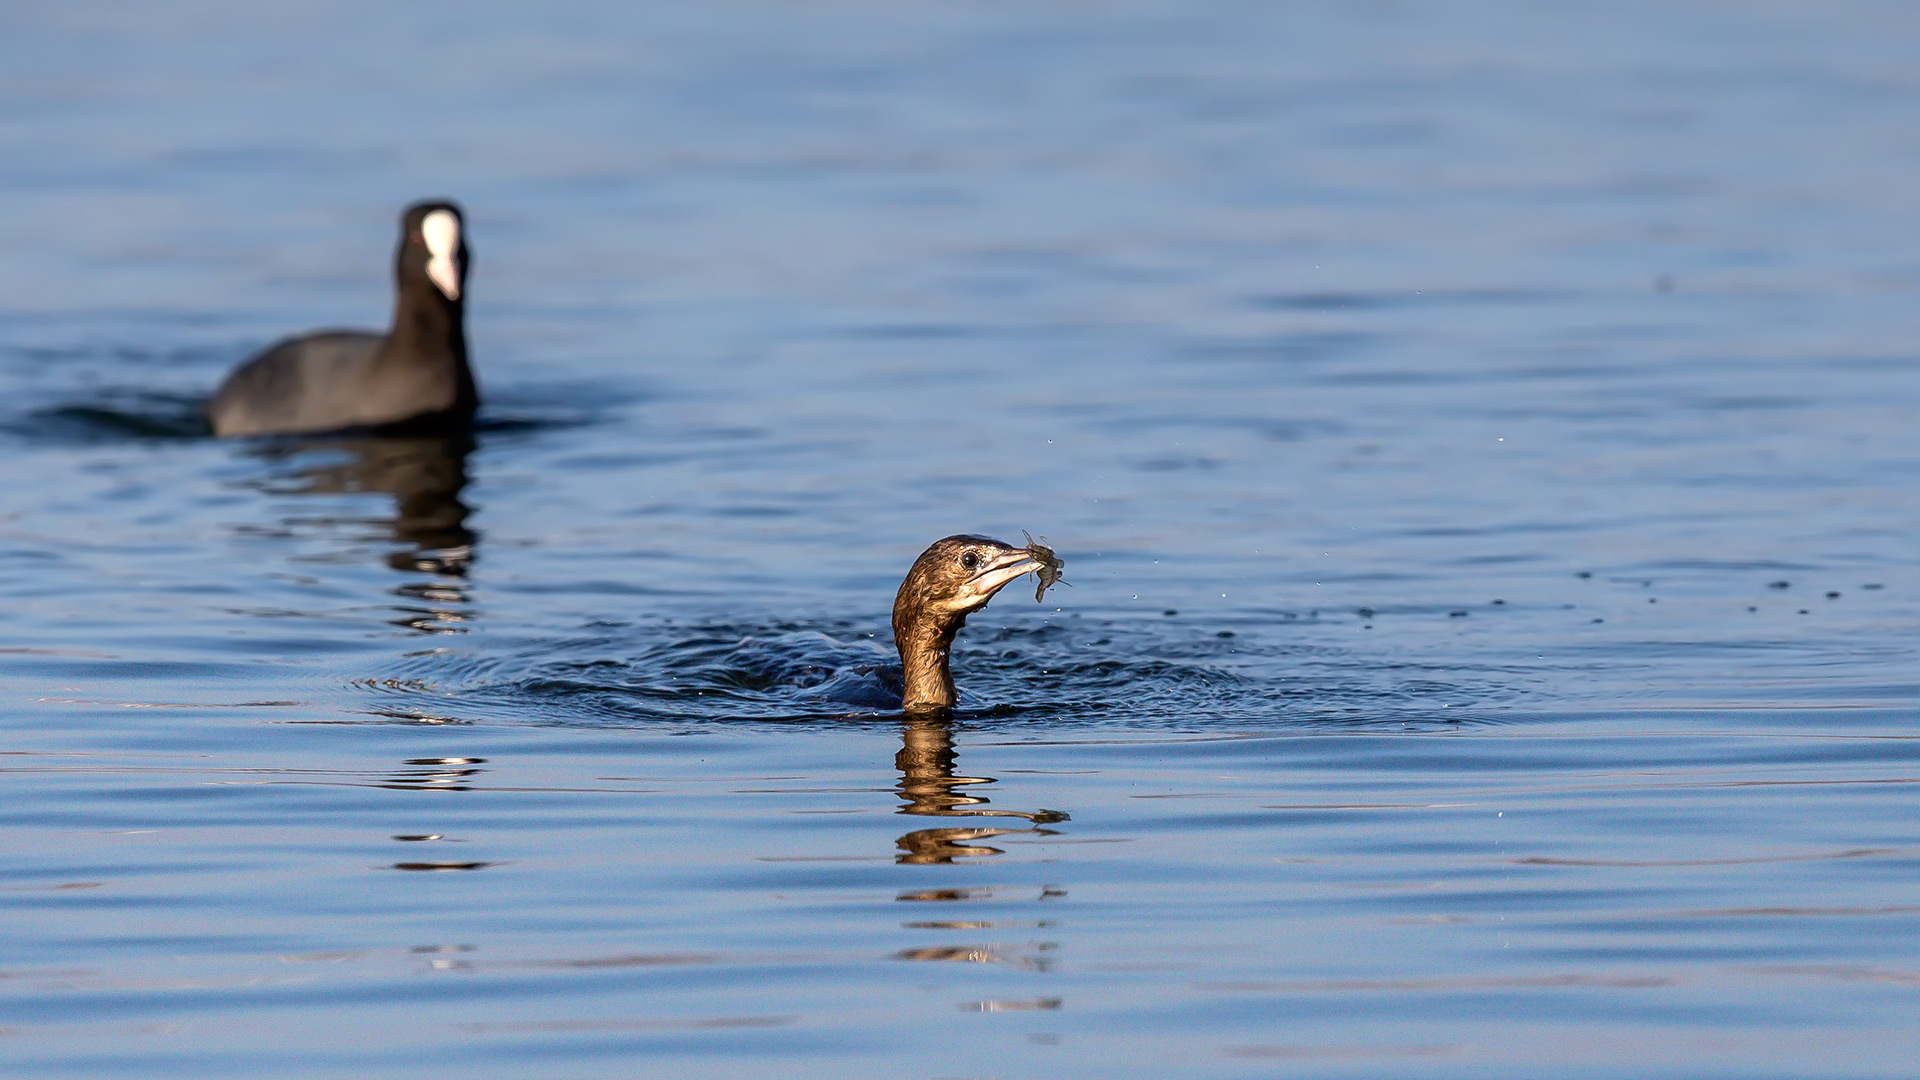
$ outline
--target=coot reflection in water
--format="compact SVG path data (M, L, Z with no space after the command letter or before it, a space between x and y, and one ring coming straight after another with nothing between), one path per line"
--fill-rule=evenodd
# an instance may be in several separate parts
M433 581L404 583L393 590L408 601L397 624L428 632L445 632L468 618L464 579L475 556L479 534L466 524L473 510L461 497L469 479L467 460L475 445L470 433L437 435L344 435L269 441L249 447L248 452L283 466L260 484L273 495L313 496L386 493L394 498L391 518L325 517L301 519L304 525L372 525L400 547L385 554L384 563L398 572L433 574Z

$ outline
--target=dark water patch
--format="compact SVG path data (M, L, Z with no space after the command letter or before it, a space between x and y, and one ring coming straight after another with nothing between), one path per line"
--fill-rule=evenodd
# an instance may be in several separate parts
M1619 569L1629 573L1638 570L1650 572L1669 571L1698 571L1710 573L1730 572L1734 573L1753 572L1811 572L1824 568L1812 563L1771 559L1734 560L1699 557L1671 558L1624 566Z
M1816 399L1809 397L1800 397L1757 395L1720 395L1695 398L1685 403L1685 407L1705 412L1728 412L1773 411L1807 408L1817 403Z
M901 682L891 651L871 642L845 642L819 631L713 625L685 628L669 639L611 636L577 639L513 657L496 657L472 668L437 657L423 658L436 697L466 710L481 705L528 711L550 721L560 708L573 722L600 723L638 720L803 719L892 712L898 710Z
M32 444L53 447L99 446L122 442L146 443L201 438L211 431L200 410L212 388L211 373L230 363L237 352L226 346L109 344L0 346L0 366L14 385L13 406L0 416L0 431ZM171 335L155 330L160 339Z
M141 390L126 390L102 394L97 401L41 407L5 424L2 430L31 442L54 445L97 445L123 442L180 441L210 437L212 430L202 411L203 398Z
M963 632L951 655L961 692L960 715L1073 725L1114 723L1151 727L1212 722L1289 724L1375 713L1399 722L1439 710L1464 723L1470 706L1514 700L1513 674L1490 669L1464 679L1459 665L1381 661L1322 645L1251 643L1210 629L1075 620L1070 624L982 627ZM377 685L389 692L420 695L422 711L598 725L645 721L801 720L896 715L902 687L897 659L887 637L849 622L808 629L797 624L672 626L638 622L611 633L525 646L512 655L471 656L459 650L418 655Z
M1147 432L1174 431L1191 432L1202 437L1223 431L1244 432L1270 442L1297 442L1316 437L1337 436L1348 433L1352 426L1345 420L1320 416L1252 416L1221 412L1210 406L1185 412L1145 411L1137 403L1085 402L1064 400L1049 405L1048 411L1059 416L1074 418L1094 430L1122 437L1129 443L1139 443Z
M1209 471L1219 469L1227 463L1223 458L1194 454L1161 454L1132 460L1127 464L1130 468L1144 472L1172 472L1190 470Z
M990 332L988 328L968 325L922 323L884 323L850 327L841 332L847 338L907 342L952 340L975 338Z
M1551 290L1491 287L1478 289L1450 287L1384 292L1309 292L1261 295L1250 298L1247 302L1254 307L1270 310L1316 312L1361 311L1428 306L1438 307L1537 304L1566 300L1573 294Z
M1385 343L1387 335L1366 331L1300 331L1271 335L1255 339L1229 339L1193 342L1182 350L1198 359L1250 362L1300 363L1322 365L1351 358L1357 354ZM1326 376L1331 381L1381 381L1358 376Z
M54 445L101 445L134 441L182 441L209 438L213 431L204 414L205 396L129 389L101 393L94 401L39 407L1 426L0 430L33 442ZM513 405L504 403L498 407L491 404L472 427L480 436L507 437L547 432L602 422L604 410L595 413L554 411L546 415L534 415L523 405L518 413L501 413ZM272 436L250 441L270 443L290 437ZM389 437L387 432L367 432L368 437Z
M1449 372L1410 368L1382 368L1371 370L1349 370L1321 375L1315 381L1320 385L1331 387L1368 387L1437 386L1477 381L1475 376Z
M474 431L482 436L491 435L506 436L536 433L593 423L593 419L578 417L537 417L521 415L499 415L490 404L475 421L473 425Z

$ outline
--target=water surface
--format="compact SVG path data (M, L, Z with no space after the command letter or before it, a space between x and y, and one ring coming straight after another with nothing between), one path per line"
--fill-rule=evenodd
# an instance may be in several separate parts
M0 18L0 625L6 844L0 853L0 1058L16 1076L543 1075L851 1076L1904 1075L1916 1049L1917 559L1920 118L1913 17L1902 5L1631 5L1588 13L1520 5L1066 4L380 7L27 5ZM474 254L471 339L488 406L473 439L207 440L196 407L229 367L285 331L382 320L393 217L405 201L446 192L467 204ZM1017 584L971 621L955 652L963 705L949 721L910 721L839 693L861 668L888 662L892 589L925 543L959 530L1009 538L1046 534L1072 583L1037 603Z

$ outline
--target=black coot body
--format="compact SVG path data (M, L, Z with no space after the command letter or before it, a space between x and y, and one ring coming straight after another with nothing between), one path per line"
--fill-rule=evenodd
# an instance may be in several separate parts
M216 435L231 436L326 432L350 429L459 427L469 423L478 405L478 391L468 363L464 326L464 294L469 259L462 211L453 201L415 203L404 211L395 262L396 294L392 325L385 334L355 331L323 331L282 340L230 373L205 410Z

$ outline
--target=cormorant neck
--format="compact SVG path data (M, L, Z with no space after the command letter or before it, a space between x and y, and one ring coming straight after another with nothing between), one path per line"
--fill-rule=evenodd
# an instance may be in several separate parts
M964 613L945 621L922 616L915 619L905 627L896 627L896 645L901 657L904 679L903 709L908 712L923 712L950 708L956 703L957 695L950 669L949 651L955 637L966 621Z

